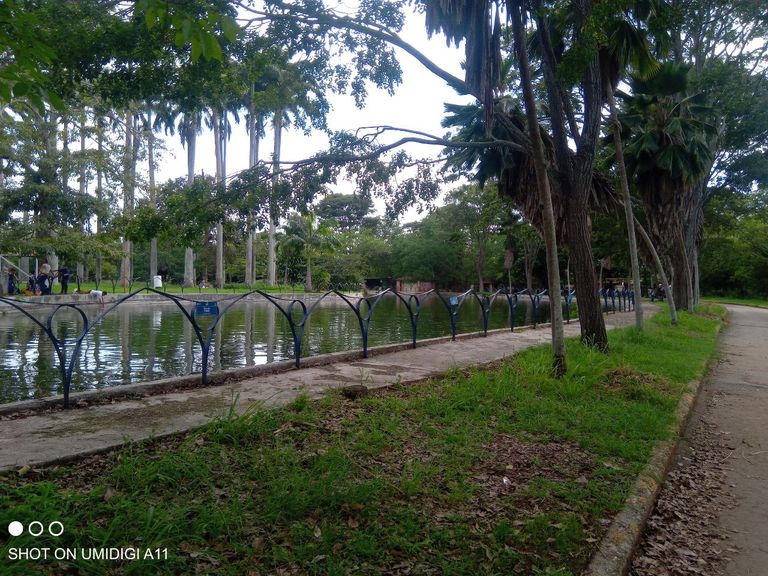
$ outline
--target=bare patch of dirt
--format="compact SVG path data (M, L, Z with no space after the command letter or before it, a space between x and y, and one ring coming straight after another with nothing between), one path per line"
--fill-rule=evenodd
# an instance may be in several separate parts
M736 552L724 530L717 525L720 510L734 506L735 500L726 483L726 470L733 451L725 437L714 425L702 419L693 431L689 444L684 450L673 470L669 473L645 530L642 541L632 561L630 576L681 576L686 575L721 576L727 559Z
M680 391L680 386L664 378L635 370L629 367L619 367L610 371L602 381L602 386L607 389L623 395L631 399L651 399L655 393L665 396L677 395Z
M538 442L534 439L525 442L511 435L502 434L496 436L488 447L488 457L478 468L475 478L483 488L480 500L496 499L522 490L535 478L553 480L580 478L588 479L595 466L594 457L574 444L565 442Z

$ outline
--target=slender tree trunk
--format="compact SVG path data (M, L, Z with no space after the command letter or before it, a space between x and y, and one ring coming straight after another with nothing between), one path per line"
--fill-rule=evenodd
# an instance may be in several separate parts
M483 287L485 259L485 243L482 238L478 242L478 252L477 259L475 263L475 270L477 274L478 278L478 292L483 291Z
M307 292L312 292L313 290L312 272L311 265L311 257L308 253L307 256L306 267L305 290Z
M642 296L639 261L632 206L621 137L621 128L612 85L607 91L610 110L617 164L619 174L621 195L624 206L632 273L633 289L635 296L635 325L638 330L643 331L643 312L640 304Z
M252 91L250 112L249 113L249 167L252 168L258 165L261 125L261 117L256 112L254 102L253 91ZM248 232L246 246L245 281L249 287L254 283L254 229L251 212L249 208L247 226Z
M224 125L226 121L225 113L221 113L219 110L213 109L213 118L215 145L216 167L216 177L217 183L221 186L225 185L224 146L224 141L226 137L226 131ZM216 226L216 284L219 289L223 288L225 282L224 273L224 245L223 222L218 222Z
M634 218L634 222L653 258L659 276L663 286L668 287L670 286L664 267L652 241L648 234L636 218ZM668 304L670 315L671 324L676 325L678 321L673 291L665 288L668 293Z
M196 116L192 115L191 117L186 118L184 124L186 132L187 156L187 180L188 186L192 184L194 180L196 153L197 125ZM195 255L191 247L185 247L184 270L184 278L183 285L186 287L191 287L195 285L196 276L194 266Z
M516 50L518 59L529 133L531 140L538 192L542 203L542 214L544 226L550 299L553 357L553 367L555 375L560 376L566 372L566 363L562 311L559 301L560 293L560 282L555 223L546 162L537 116L535 97L533 92L522 18L523 7L520 0L512 0L511 16Z
M147 122L145 128L147 144L148 167L149 173L149 199L152 206L156 208L157 204L156 177L155 144L155 140L152 122L152 109L151 104L147 103ZM157 242L157 238L153 237L150 241L150 252L149 279L151 283L157 274L158 263Z
M268 243L268 282L271 286L276 284L276 213L276 190L279 183L279 178L278 174L280 167L281 139L282 131L282 110L276 110L273 118L274 132L273 165L272 192L270 200L269 220Z
M127 217L131 216L133 211L134 195L135 166L134 162L136 158L135 150L136 144L134 120L134 115L130 110L125 112L125 143L123 173L123 215ZM122 285L125 289L133 277L132 264L132 246L130 240L124 238L123 245L123 256L121 269Z
M80 140L79 193L81 197L85 197L87 193L87 168L85 160L86 148L86 111L84 106L83 108L80 121ZM76 274L78 279L84 280L84 265L81 253L81 257L76 264ZM85 222L81 227L81 230L84 234L86 231Z
M103 178L104 174L103 169L104 160L103 137L103 132L104 126L103 119L99 118L97 121L97 149L99 161L97 167L97 180L96 197L101 205L103 201ZM96 264L95 275L97 286L100 285L102 278L102 255L100 250L96 255ZM97 237L101 231L101 215L97 212L96 219L95 229Z
M697 305L700 303L700 271L698 251L697 245L693 250L692 265L693 263L693 294L694 304Z
M526 280L526 287L529 293L533 293L533 267L539 250L538 245L531 241L526 241L524 245L524 264Z

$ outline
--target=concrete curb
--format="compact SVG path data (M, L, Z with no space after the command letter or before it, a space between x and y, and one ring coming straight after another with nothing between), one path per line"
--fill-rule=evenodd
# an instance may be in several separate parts
M672 464L702 387L703 380L688 383L688 389L681 398L675 412L675 422L672 427L673 437L664 441L654 449L649 462L639 475L632 489L624 507L615 517L582 576L624 576L628 573L632 559L641 539L646 524L653 510L659 493ZM717 327L718 336L723 324ZM708 364L705 373L710 369Z

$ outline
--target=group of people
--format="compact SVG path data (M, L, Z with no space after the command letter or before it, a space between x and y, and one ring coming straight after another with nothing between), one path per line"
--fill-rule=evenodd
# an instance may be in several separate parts
M650 292L651 302L655 301L655 299L659 299L660 301L664 301L666 297L666 291L662 283L659 283L655 289L651 289Z
M29 295L48 295L52 294L53 280L58 277L61 287L61 294L67 294L70 276L70 272L68 268L64 266L56 270L51 270L51 266L47 263L43 263L40 267L38 275L32 274L28 276L25 292ZM21 293L17 269L13 268L9 268L7 290L8 295L12 295Z

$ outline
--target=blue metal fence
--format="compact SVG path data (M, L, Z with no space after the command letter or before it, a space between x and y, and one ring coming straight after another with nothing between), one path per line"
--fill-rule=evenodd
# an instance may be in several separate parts
M368 339L373 313L384 296L391 294L404 304L411 327L411 346L415 349L417 342L417 331L422 301L433 294L444 305L450 325L451 338L455 340L457 333L457 317L464 303L472 299L477 301L481 309L483 334L487 335L491 309L498 300L506 301L509 313L509 329L514 332L517 306L521 297L528 297L532 305L534 326L539 323L539 311L542 297L547 295L547 290L532 292L525 290L513 292L503 288L491 293L479 293L473 289L457 294L445 294L435 289L420 293L401 293L390 288L369 296L352 296L335 289L323 293L308 306L301 298L276 295L259 290L255 290L219 300L215 307L206 308L202 302L144 286L108 304L90 321L83 309L88 303L55 303L45 304L0 296L0 301L14 308L40 327L53 344L58 360L63 388L63 404L68 407L73 371L79 359L83 342L93 327L114 309L142 293L150 293L172 301L191 325L201 350L202 358L201 382L204 386L208 380L208 362L215 331L224 315L237 303L257 295L278 309L287 321L292 338L295 367L300 368L304 330L311 315L324 299L337 296L345 303L356 317L362 339L362 357L368 357ZM75 311L82 321L82 328L68 354L66 342L56 336L53 330L53 319L62 309ZM630 292L603 290L600 294L604 301L604 311L611 312L633 309L635 296ZM570 322L571 310L575 292L564 292L560 295L566 321ZM43 321L30 312L30 307L51 306L52 310ZM204 329L197 320L200 315L211 316L213 321Z

